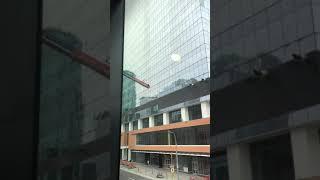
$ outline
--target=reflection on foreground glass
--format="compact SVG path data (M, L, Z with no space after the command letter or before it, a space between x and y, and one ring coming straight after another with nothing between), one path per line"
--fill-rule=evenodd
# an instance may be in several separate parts
M110 1L83 1L43 0L43 16L41 40L41 76L39 138L39 180L105 180L116 174L110 169L118 163L112 160L111 152L115 142L112 127L113 126L111 110L115 110L115 103L111 100L120 102L120 98L116 99L115 94L111 95L112 91L110 87L110 72L118 68L115 63L110 71L110 41L114 40L110 38ZM116 21L121 22L120 16ZM118 75L114 73L113 78Z
M211 50L213 56L211 60L211 92L214 96L213 108L214 122L211 127L212 177L219 180L311 180L320 178L320 142L319 125L320 115L319 80L320 74L319 67L320 53L319 34L320 6L319 1L309 0L235 0L225 1L213 0L212 5L211 17L212 21Z

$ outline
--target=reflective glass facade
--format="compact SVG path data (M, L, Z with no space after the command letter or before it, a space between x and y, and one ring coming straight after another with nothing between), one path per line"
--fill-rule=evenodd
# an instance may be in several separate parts
M127 77L125 76L123 76L123 83L122 100L122 113L125 113L131 109L136 107L136 97L135 82ZM132 77L136 77L135 74L129 71L122 72Z
M253 69L267 69L278 65L292 59L292 54L304 54L320 47L319 40L319 21L320 17L319 12L319 2L312 0L245 0L219 1L217 0L212 2L212 47L213 61L211 65L213 73L213 81L214 89L222 88L232 83L253 75Z
M132 72L139 78L151 85L150 90L139 85L136 85L136 98L137 106L186 86L196 81L208 78L210 73L209 66L210 57L209 48L209 15L209 0L160 0L162 1L154 0L126 0L125 26L124 49L124 70L128 70ZM172 55L181 56L181 61L177 62L173 61Z
M120 171L127 169L131 163L140 169L139 165L156 165L162 169L146 170L142 174L149 174L150 178L163 171L164 179L175 179L176 173L165 173L170 164L174 166L174 162L168 158L175 149L168 144L179 144L178 154L181 159L179 170L185 172L179 179L189 179L200 174L209 174L209 142L207 141L209 134L209 119L189 122L188 107L197 104L204 107L203 112L206 117L210 117L209 108L209 89L210 65L210 28L209 24L210 12L210 0L127 0L125 5L124 54L124 71L133 73L134 77L148 84L150 88L144 87L139 83L135 83L135 89L123 85L124 91L128 92L133 91L136 95L135 108L123 113L122 118L121 148L122 153ZM191 109L193 119L199 116L197 109ZM129 133L125 131L125 124L129 121ZM185 139L187 132L194 138ZM173 139L173 134L177 134L177 143ZM203 126L208 126L204 131L199 130ZM126 176L119 179L128 179ZM126 99L122 102L128 103ZM202 113L200 109L200 117ZM183 119L184 123L180 123Z

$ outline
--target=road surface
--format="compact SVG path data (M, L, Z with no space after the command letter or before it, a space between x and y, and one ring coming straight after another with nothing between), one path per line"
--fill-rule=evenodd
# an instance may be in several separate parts
M134 174L131 173L120 169L120 175L119 180L151 180L147 178L145 178L144 177Z

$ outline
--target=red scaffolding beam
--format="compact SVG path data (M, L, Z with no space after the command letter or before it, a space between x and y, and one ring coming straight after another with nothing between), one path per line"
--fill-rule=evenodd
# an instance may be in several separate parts
M102 62L82 51L77 49L73 50L70 50L44 36L42 36L42 43L43 43L59 52L64 54L64 55L68 56L73 60L85 66L110 79L110 64L108 63L104 63ZM122 73L123 75L124 76L147 88L150 88L150 85L139 79L135 77L129 75L125 73Z

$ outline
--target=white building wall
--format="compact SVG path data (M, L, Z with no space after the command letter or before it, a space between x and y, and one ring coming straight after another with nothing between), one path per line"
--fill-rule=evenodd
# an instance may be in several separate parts
M149 127L154 127L154 116L150 116L149 119Z
M183 122L188 121L189 121L189 117L188 108L187 107L183 107L182 109L181 107L181 117Z
M163 113L163 125L169 124L169 114L170 113L167 112Z
M210 102L208 101L203 101L205 102L201 102L201 106L202 118L206 118L210 117Z

